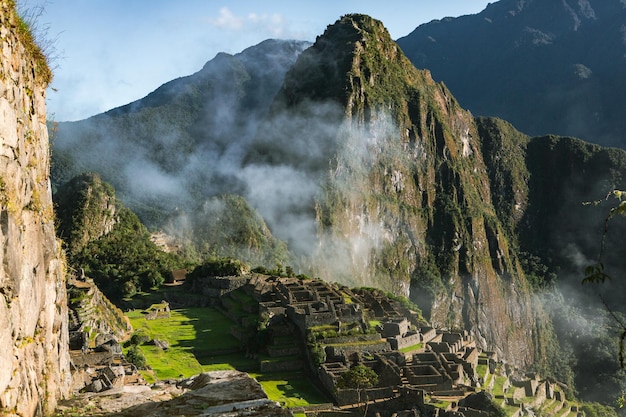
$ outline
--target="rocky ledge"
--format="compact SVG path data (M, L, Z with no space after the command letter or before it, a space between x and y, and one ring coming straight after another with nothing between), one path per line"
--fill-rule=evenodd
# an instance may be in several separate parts
M127 385L98 393L83 393L70 400L62 402L59 406L57 416L80 416L164 417L174 416L223 417L248 416L253 417L284 417L292 416L291 412L282 408L276 403L268 399L260 384L247 374L239 371L231 370L203 373L187 379L162 381L151 385Z

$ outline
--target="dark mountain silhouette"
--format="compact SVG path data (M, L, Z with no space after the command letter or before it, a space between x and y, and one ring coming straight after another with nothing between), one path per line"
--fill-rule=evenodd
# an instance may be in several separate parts
M462 104L476 115L502 117L524 132L532 135L555 134L573 136L606 146L626 147L626 76L626 3L621 0L502 0L491 4L480 14L437 20L420 26L397 42L416 67L430 70L436 80L445 82Z

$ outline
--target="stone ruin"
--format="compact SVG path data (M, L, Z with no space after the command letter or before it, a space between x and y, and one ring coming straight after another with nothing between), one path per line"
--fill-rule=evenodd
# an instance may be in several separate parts
M147 313L145 319L148 320L154 320L164 318L170 318L170 307L168 301L161 301L161 303L151 305L147 310Z
M277 335L290 333L310 349L313 344L323 348L324 360L318 365L312 361L310 351L300 353L327 393L331 395L338 406L348 406L359 402L359 394L371 402L372 410L382 407L375 415L385 416L384 404L392 404L395 409L404 403L409 411L413 407L423 407L425 396L444 398L461 398L484 387L485 382L477 374L478 364L486 365L493 374L497 360L495 353L479 351L471 334L466 331L449 331L432 328L420 319L419 313L413 311L378 290L364 289L353 290L319 280L307 280L254 274L249 276L209 278L203 281L208 286L201 290L212 299L210 304L220 306L220 298L236 290L242 289L258 303L259 320L265 320L269 329L275 329ZM378 375L378 385L358 392L354 389L337 389L337 380L355 364L367 366ZM507 381L505 388L514 387L517 395L533 396L539 405L545 398L555 398L563 395L546 381L530 378ZM450 415L457 413L473 417L483 416L480 411L461 407L453 401L449 408ZM300 350L296 348L283 349L271 343L267 352L288 351L291 356ZM371 322L379 323L372 328Z
M70 352L72 379L73 384L72 391L77 392L99 392L121 387L130 383L146 383L139 375L135 366L124 360L121 347L112 335L99 335L94 342L95 347L90 348L84 332L75 332L71 339Z

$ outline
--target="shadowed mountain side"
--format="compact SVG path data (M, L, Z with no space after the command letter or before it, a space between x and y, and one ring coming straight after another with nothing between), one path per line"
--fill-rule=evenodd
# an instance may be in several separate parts
M480 14L436 20L420 26L408 35L398 39L398 43L417 68L429 68L436 80L443 80L463 105L478 115L503 117L522 131L532 135L555 134L576 136L606 146L626 147L626 122L622 114L626 104L626 82L623 76L626 72L626 44L623 23L626 19L626 4L621 0L586 0L582 1L542 0L503 0L489 4Z
M606 217L613 202L604 198L614 189L625 189L626 151L614 148L606 148L569 137L548 136L531 138L519 132L504 120L478 117L477 121L496 211L504 223L506 231L522 252L527 260L528 255L538 256L554 278L557 274L561 285L577 287L578 296L597 303L597 291L606 292L607 301L619 308L621 295L626 289L620 282L614 281L609 288L580 288L584 267L594 263L599 255L601 238ZM615 221L610 224L603 261L617 275L626 268L626 262L620 252L620 238L626 230L623 222ZM551 285L546 275L538 285Z

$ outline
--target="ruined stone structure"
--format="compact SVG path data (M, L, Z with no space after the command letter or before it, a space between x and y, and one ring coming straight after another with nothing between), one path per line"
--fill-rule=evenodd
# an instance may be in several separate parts
M69 320L70 344L79 343L86 344L86 340L93 339L99 335L112 335L119 341L124 340L132 330L130 323L121 310L105 297L92 280L88 278L80 279L68 277L67 287L69 298Z
M68 395L71 382L70 373L65 267L60 246L55 237L53 210L49 177L49 146L46 122L45 91L50 75L42 56L38 56L23 31L13 2L0 0L0 256L0 414L8 416L28 416L48 414L53 411L58 399Z
M279 277L253 274L235 277L206 278L202 282L207 286L198 290L213 296L211 304L227 310L232 301L238 299L255 300L258 306L238 305L238 309L247 313L258 312L258 320L266 326L271 336L266 349L270 357L281 360L260 363L261 370L283 370L302 369L306 360L327 392L333 397L335 404L346 407L368 400L372 415L387 416L385 410L405 410L411 415L415 408L424 407L424 397L462 398L471 393L485 389L495 371L498 358L496 352L481 352L469 331L449 331L436 329L425 324L416 312L411 311L398 301L375 289L351 289L319 280ZM523 408L521 399L531 397L532 403L539 406L547 399L554 399L562 404L566 399L548 380L540 380L535 374L519 379L506 379L502 387L508 394L495 399L501 403ZM337 388L339 379L356 364L367 366L378 375L377 385L366 389ZM451 400L447 415L474 417L484 417L485 412L461 405ZM313 364L313 349L324 354ZM478 376L478 365L486 369L487 376ZM300 346L306 346L307 352L303 352ZM285 337L293 343L285 344Z
M249 280L249 277L205 277L194 280L191 287L191 291L204 297L208 300L207 304L218 304L221 297L247 284Z
M146 320L153 320L161 318L170 318L170 307L168 301L163 301L160 303L151 305L147 310L147 313L145 317Z

